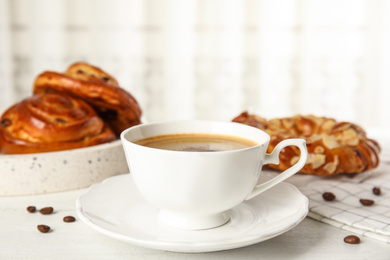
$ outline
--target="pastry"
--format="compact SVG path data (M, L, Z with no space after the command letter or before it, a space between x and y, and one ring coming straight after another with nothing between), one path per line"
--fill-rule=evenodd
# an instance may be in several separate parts
M337 122L335 119L311 115L307 116L299 115L283 118L277 118L269 120L245 112L233 119L233 122L237 122L242 123L256 127L265 131L270 135L271 139L267 152L270 153L279 142L285 139L292 138L302 138L306 140L309 157L305 165L301 171L303 173L322 176L327 176L339 174L353 174L358 173L376 168L379 163L379 157L380 147L377 142L367 137L364 129L355 124L347 122ZM293 165L299 158L299 149L293 146L289 146L282 150L280 154L280 165L269 164L268 167L278 170L285 170Z
M117 136L124 130L141 122L141 110L137 102L133 96L119 86L115 78L98 68L86 63L79 62L72 65L67 69L65 73L60 73L48 71L44 72L37 77L34 84L34 88L33 92L36 94L43 93L61 93L70 95L81 99L92 105L97 112L113 129Z
M37 94L25 99L14 105L4 112L0 119L0 152L4 154L17 154L47 152L78 148L109 142L117 139L114 133L107 125L97 114L93 108L87 103L80 99L74 98L65 94L60 95L56 94Z

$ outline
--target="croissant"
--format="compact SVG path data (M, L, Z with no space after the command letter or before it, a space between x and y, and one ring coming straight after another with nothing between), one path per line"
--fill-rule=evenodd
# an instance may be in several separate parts
M363 128L355 124L347 122L337 122L335 119L310 115L309 116L297 115L292 117L278 118L267 120L256 115L252 115L247 112L244 112L233 119L233 122L237 122L253 126L266 131L271 137L270 143L267 152L272 152L275 146L281 141L288 138L302 138L306 140L309 156L305 166L301 170L302 173L323 176L329 176L339 174L354 174L376 168L379 164L380 145L374 140L367 138L366 133ZM299 158L299 149L293 146L285 147L280 154L280 165L269 164L268 167L278 170L285 170L297 162Z
M60 73L48 71L44 72L37 77L34 83L33 93L37 94L42 93L64 93L82 99L93 106L102 119L108 123L113 129L117 136L124 130L130 127L141 123L141 110L139 105L133 96L123 89L119 87L118 82L110 75L99 68L85 63L80 62L72 65L67 69L65 73Z
M105 124L90 105L83 101L67 95L47 94L36 94L17 103L4 112L0 119L0 152L6 154L17 154L47 152L78 148L109 142L116 139L114 132Z

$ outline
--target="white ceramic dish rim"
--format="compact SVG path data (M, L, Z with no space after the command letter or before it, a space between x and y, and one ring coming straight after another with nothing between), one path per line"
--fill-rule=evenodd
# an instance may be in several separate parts
M84 153L88 151L92 152L96 150L107 149L114 147L115 147L122 144L120 139L116 139L116 140L110 142L86 147L71 149L58 151L50 152L35 153L21 154L4 154L0 153L0 160L5 159L13 159L24 160L39 156L43 156L58 155L72 153Z
M113 142L82 148L53 152L10 155L0 155L0 168L2 169L0 173L0 196L15 196L41 194L72 190L82 188L86 188L107 178L116 175L129 172L121 141L116 139Z

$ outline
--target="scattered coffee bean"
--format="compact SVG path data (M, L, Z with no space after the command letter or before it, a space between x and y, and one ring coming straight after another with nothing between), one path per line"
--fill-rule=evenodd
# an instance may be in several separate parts
M39 211L41 214L45 214L45 215L53 213L53 207L47 207L43 208Z
M326 201L331 201L335 200L336 196L332 193L330 192L326 192L322 194L323 199Z
M28 206L27 209L28 212L33 213L36 211L36 207L34 206Z
M74 222L76 220L75 217L71 216L67 216L63 218L63 221L66 222L71 223L69 222Z
M46 225L38 225L37 228L40 232L44 233L48 233L50 231L50 227Z
M372 191L373 191L374 194L378 196L381 195L381 189L378 187L374 187Z
M372 206L374 204L374 200L366 199L360 199L360 203L365 206Z
M360 238L358 236L352 235L350 235L346 237L345 236L344 241L345 243L354 244L359 244L360 242Z

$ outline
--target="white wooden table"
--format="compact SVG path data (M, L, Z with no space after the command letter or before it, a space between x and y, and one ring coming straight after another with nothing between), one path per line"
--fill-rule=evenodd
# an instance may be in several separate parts
M188 254L160 251L138 247L105 236L93 230L77 218L75 207L75 201L85 190L72 191L42 195L9 197L0 197L0 259L95 259L222 259L325 259L329 260L344 259L390 259L390 248L389 244L361 236L361 243L357 245L347 244L343 242L344 237L352 233L307 218L296 227L289 231L275 238L247 247L231 250L209 253ZM32 205L40 208L48 206L54 207L54 213L50 215L43 215L37 212L32 214L27 212L26 207ZM52 228L52 232L46 233L40 233L37 229L37 224L46 224ZM69 215L76 217L76 222L68 223L63 222L63 217Z

